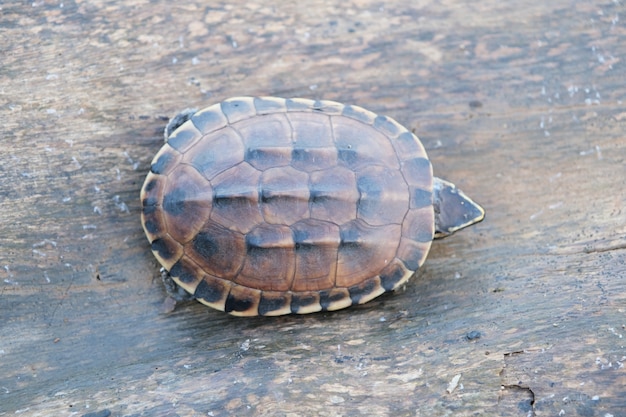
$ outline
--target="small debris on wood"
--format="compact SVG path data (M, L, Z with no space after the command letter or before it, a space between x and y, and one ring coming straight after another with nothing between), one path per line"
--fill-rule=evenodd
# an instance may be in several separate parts
M345 400L343 397L339 396L331 396L330 399L331 404L340 404L344 402Z
M456 388L457 387L461 377L461 374L456 374L449 383L447 389L446 388L447 393L451 394Z
M476 330L472 330L466 334L466 339L469 341L477 340L478 339L482 336L481 332Z
M166 297L159 309L162 314L166 314L171 313L175 310L177 303L177 301L173 298L169 296L167 297Z

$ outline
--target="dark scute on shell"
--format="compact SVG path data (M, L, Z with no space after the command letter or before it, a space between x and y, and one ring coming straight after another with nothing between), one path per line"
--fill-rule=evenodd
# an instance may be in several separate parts
M226 290L224 286L214 280L210 283L205 280L201 280L194 293L195 298L203 299L208 302L216 302L222 299Z
M157 252L161 258L166 260L170 259L174 256L175 252L170 245L168 240L163 239L159 238L154 240L151 244L152 251Z
M164 196L163 201L163 209L170 214L176 216L183 214L185 207L185 203L187 196L185 190L180 187L174 189Z
M338 151L338 155L339 159L345 163L346 165L351 166L356 163L357 159L358 161L358 156L355 150L351 149L339 149Z
M169 136L193 116L197 109L193 108L187 108L179 113L171 119L167 125L166 125L164 133L166 141L167 143Z
M314 204L323 204L332 199L332 197L326 191L314 189L310 189L310 201Z
M387 116L382 116L378 115L374 121L374 127L378 129L383 131L387 135L394 137L400 134L400 128L397 124L392 122Z
M192 130L185 129L181 129L176 132L173 136L169 137L167 143L175 149L180 150L186 148L191 142L197 138L197 133Z
M307 228L303 227L297 228L292 228L294 241L297 249L301 247L314 244L312 242L306 242L311 236L310 232Z
M383 193L383 184L378 176L374 174L370 175L365 174L359 177L357 181L357 185L362 197L365 195L370 199L380 199Z
M156 179L153 179L146 184L145 183L144 190L147 194L148 193L152 191L158 182Z
M194 282L197 278L192 270L188 269L180 260L169 270L171 276L178 278L181 282L186 283L190 283Z
M369 123L370 122L369 115L361 110L356 110L353 106L347 105L343 109L342 113L344 116L359 120L365 123Z
M333 294L329 291L324 290L319 292L320 298L320 304L322 308L322 310L327 310L328 308L333 302L340 301L344 298L344 294L342 293L337 293Z
M259 315L265 315L273 311L280 309L284 307L286 301L284 297L270 297L262 295L259 303L258 310Z
M147 215L154 213L157 208L158 200L154 197L148 197L144 199L143 198L142 204L143 208L143 212L146 216Z
M159 224L159 223L151 219L149 219L144 222L145 229L150 233L154 235L155 235L160 231ZM145 214L145 209L144 212Z
M307 149L301 148L294 148L292 151L291 158L292 156L292 161L297 162L301 162L306 160L308 152Z
M239 299L229 293L229 294L226 300L225 307L225 312L229 313L235 311L235 312L248 310L253 304L253 300L246 298Z
M268 100L261 97L254 97L254 105L257 111L257 113L262 114L268 113L281 110L283 108L283 104L275 99L273 100Z
M381 284L385 291L392 291L404 276L404 270L398 265L390 265L391 269L392 270L388 270L390 268L385 268L388 269L380 274Z
M426 207L433 204L433 193L419 188L411 189L410 204L410 208L419 208Z
M420 266L420 262L423 258L423 254L421 251L415 250L405 256L403 260L406 265L407 268L412 271L416 271L419 267Z
M163 153L151 166L151 172L155 173L156 174L162 174L166 170L173 159L173 155L170 153Z
M219 240L214 237L211 233L203 232L199 232L193 240L193 249L201 256L206 259L211 259L220 250L219 245Z
M425 158L419 157L403 162L402 170L406 172L408 177L413 178L428 178L431 174L431 164L429 160Z
M251 114L256 112L256 110L252 108L249 102L244 100L229 100L221 103L221 107L222 111L232 123L231 117L244 113L249 113Z
M285 104L288 110L293 111L305 111L309 109L310 107L309 103L305 102L301 101L303 100L286 99Z
M300 295L293 293L291 301L291 313L298 313L301 308L305 308L313 304L317 303L317 298L312 295Z
M423 154L423 150L419 143L415 140L415 136L410 132L404 132L396 139L395 146L398 151L398 154L401 160L416 155Z
M225 124L225 120L223 115L218 111L214 110L212 111L205 111L197 113L193 116L191 120L194 125L198 131L203 132L218 127ZM170 143L176 137L172 137L168 143ZM171 146L177 147L173 145Z
M350 296L353 304L358 304L362 297L371 294L376 288L376 282L373 280L368 280L365 285L356 285L348 289Z
M357 249L363 242L361 235L358 228L356 224L343 225L343 226L340 230L340 247L348 249Z

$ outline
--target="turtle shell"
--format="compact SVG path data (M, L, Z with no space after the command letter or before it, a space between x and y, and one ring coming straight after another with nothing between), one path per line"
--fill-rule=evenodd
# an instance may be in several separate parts
M198 111L173 131L153 160L141 192L143 226L155 256L178 284L206 305L236 315L275 315L333 310L364 303L403 284L424 262L434 236L433 181L431 164L418 138L391 118L380 116L362 108L335 102L298 99L236 97Z

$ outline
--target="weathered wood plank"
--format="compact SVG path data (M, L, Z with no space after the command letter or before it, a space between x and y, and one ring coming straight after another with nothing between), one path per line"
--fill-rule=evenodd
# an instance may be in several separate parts
M0 126L0 415L79 415L105 409L115 416L166 415L456 415L549 416L622 415L626 407L626 314L626 113L624 5L619 2L534 1L465 3L456 1L382 2L317 0L313 2L238 2L174 6L168 2L3 2L0 12ZM205 105L238 94L324 98L357 104L393 117L416 131L428 149L437 175L452 180L488 210L485 222L435 244L423 269L402 291L346 311L297 317L237 319L192 303L163 314L165 295L139 221L139 190L153 153L161 146L164 121L183 107ZM454 391L445 391L454 375L462 375ZM465 337L471 331L481 332L476 340Z

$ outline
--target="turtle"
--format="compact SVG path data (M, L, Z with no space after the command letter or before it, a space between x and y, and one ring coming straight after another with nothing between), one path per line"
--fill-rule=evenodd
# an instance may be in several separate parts
M270 97L234 97L200 110L187 109L172 119L165 129L165 143L154 157L141 191L142 224L154 255L175 284L201 303L236 316L269 316L330 311L365 303L404 284L423 264L434 238L441 238L482 220L486 212L453 184L433 176L431 163L419 138L390 117L381 116L356 105L345 105L334 101Z

